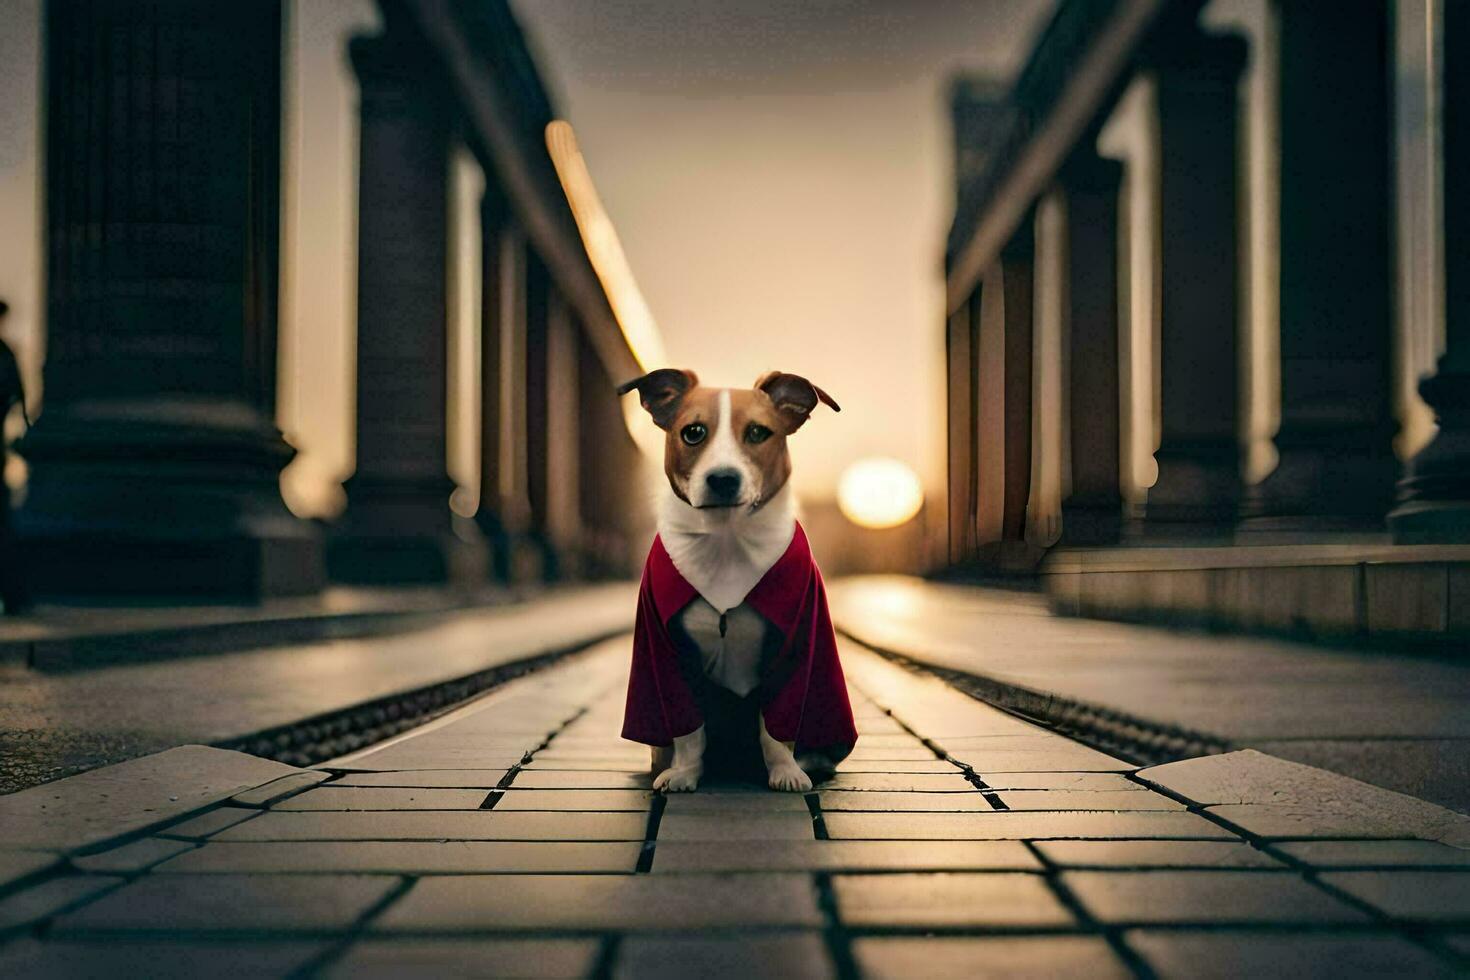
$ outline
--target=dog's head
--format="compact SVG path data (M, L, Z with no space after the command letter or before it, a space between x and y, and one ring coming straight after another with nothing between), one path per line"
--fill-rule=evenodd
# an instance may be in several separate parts
M637 389L642 405L666 433L665 472L676 495L698 509L759 508L784 486L792 470L786 437L800 428L820 402L840 412L838 404L825 392L801 376L774 371L762 375L750 389L719 389L699 386L697 376L688 370L660 369L619 386L619 395Z

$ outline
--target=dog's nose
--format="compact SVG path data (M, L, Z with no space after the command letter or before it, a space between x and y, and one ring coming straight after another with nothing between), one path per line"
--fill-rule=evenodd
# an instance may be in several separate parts
M733 468L718 468L710 471L706 477L706 483L711 495L717 500L726 501L735 499L739 494L741 482L741 474Z

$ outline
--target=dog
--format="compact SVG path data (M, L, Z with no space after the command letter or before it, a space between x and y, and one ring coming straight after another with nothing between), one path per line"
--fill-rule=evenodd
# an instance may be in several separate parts
M694 791L705 771L707 754L754 737L770 788L800 793L812 789L812 772L828 772L857 740L821 579L795 514L788 437L800 429L820 404L841 411L833 397L801 376L775 371L762 375L750 389L702 387L692 370L661 369L619 386L619 395L638 390L642 405L665 434L665 482L657 506L657 534L643 580L624 737L652 745L653 788L668 792ZM746 720L720 736L728 745L711 744L714 713Z

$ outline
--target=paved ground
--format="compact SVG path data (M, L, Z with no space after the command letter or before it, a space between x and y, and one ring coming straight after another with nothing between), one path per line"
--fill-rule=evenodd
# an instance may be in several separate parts
M838 626L862 641L933 664L1106 709L1159 725L1193 730L1235 746L1249 746L1470 812L1470 662L1323 647L1262 637L1224 636L1127 624L1051 616L1039 595L932 583L910 577L876 576L843 580L832 588L833 614Z
M120 665L62 673L39 672L18 663L0 663L0 794L69 774L191 742L221 742L379 698L450 680L549 650L573 648L630 627L634 607L632 585L618 584L571 589L521 604L456 615L435 626L410 633L370 638L328 640L234 653Z
M621 639L510 685L438 722L312 773L297 772L146 835L43 871L67 830L66 782L16 795L13 812L51 806L58 818L33 842L1 842L0 975L258 975L715 976L1442 976L1470 970L1470 836L1464 818L1327 774L1242 753L1144 771L993 709L849 644L843 649L863 739L836 779L803 797L734 785L663 799L649 794L645 750L617 740L628 645Z

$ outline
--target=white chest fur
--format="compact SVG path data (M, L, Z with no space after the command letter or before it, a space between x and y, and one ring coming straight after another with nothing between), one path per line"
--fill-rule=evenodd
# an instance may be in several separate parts
M693 508L667 489L661 494L658 519L660 539L678 571L718 613L737 607L789 546L795 530L794 500L788 483L760 509L752 512L739 508L715 510Z

